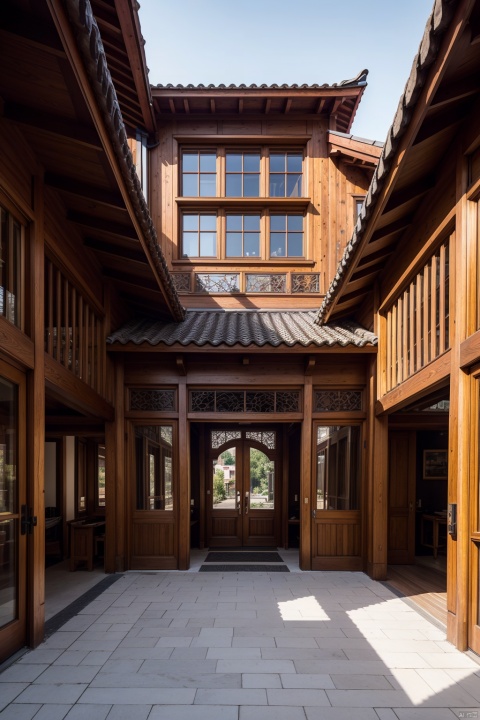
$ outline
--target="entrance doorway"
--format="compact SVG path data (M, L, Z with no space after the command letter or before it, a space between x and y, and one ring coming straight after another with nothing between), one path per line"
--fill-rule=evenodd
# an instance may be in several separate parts
M236 430L210 429L207 436L208 450L206 454L206 542L209 547L240 547L244 546L275 547L280 544L281 508L279 485L280 469L279 434L275 429L264 428L260 430Z

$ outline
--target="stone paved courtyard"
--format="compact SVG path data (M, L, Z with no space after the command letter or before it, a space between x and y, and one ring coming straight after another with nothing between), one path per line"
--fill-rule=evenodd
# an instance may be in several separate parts
M126 573L37 648L27 652L0 674L0 720L147 720L430 720L480 717L480 666L474 657L460 652L446 641L444 632L412 609L411 605L362 573L322 572L265 573L239 572L213 573L183 572Z

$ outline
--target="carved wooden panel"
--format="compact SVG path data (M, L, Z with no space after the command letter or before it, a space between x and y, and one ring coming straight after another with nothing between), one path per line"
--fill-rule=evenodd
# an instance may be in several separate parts
M195 273L195 292L218 293L235 293L240 291L240 277L238 273Z
M191 390L190 395L190 411L198 412L240 413L244 412L253 413L277 413L300 412L300 391L296 390L283 391L267 390L262 391L230 390Z
M264 445L269 449L274 450L276 445L276 435L275 431L247 431L245 434L246 439L252 439Z
M363 394L361 390L349 390L337 389L335 390L317 390L314 394L314 412L340 412L357 411L362 410L362 400Z
M178 272L176 273L172 273L171 275L173 283L177 292L191 292L191 275L188 271L184 273Z
M172 411L176 410L176 390L172 389L133 388L130 388L130 410L149 411Z
M320 293L320 277L319 273L300 273L302 274L292 273L291 276L291 291L293 294L314 293Z
M251 274L247 273L245 277L245 291L248 292L271 293L286 293L286 274Z

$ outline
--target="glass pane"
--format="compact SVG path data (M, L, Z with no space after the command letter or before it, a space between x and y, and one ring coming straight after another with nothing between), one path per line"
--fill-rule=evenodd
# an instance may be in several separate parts
M303 233L288 233L288 257L299 257L303 255Z
M173 435L171 426L139 426L135 428L135 454L137 510L173 510L172 467L172 439Z
M270 220L270 227L271 231L284 231L286 228L286 215L271 215ZM295 229L294 227L289 229Z
M227 231L242 231L242 215L227 215L226 219L226 223Z
M187 231L198 230L199 216L195 214L189 214L183 216L183 229Z
M216 174L200 174L200 197L214 197L216 194Z
M243 195L246 197L259 197L259 175L253 174L247 174L243 176L244 180L244 190Z
M216 153L200 153L200 172L211 172L216 173Z
M360 458L359 450L360 446L360 428L356 426L330 426L317 428L317 509L330 510L354 510L358 509L359 500Z
M302 154L288 154L287 163L287 171L291 172L302 173Z
M288 215L288 231L303 231L303 215Z
M6 379L0 378L0 406L1 410L0 427L0 513L18 513L17 462L17 387Z
M216 232L201 232L200 237L200 257L216 257Z
M270 246L270 257L284 257L286 253L286 233L275 233L271 235Z
M244 231L251 231L260 232L260 215L245 215L244 218Z
M242 153L226 153L226 172L242 172Z
M0 521L0 586L1 590L0 597L0 628L17 618L17 598L18 576L16 553L17 549L18 527L18 521L14 519Z
M194 257L198 256L198 233L183 233L183 257Z
M245 256L259 256L259 251L260 237L258 233L246 233L244 241L244 252Z
M183 171L190 172L198 172L198 153L196 152L191 153L187 152L183 154L182 163L182 167Z
M285 175L270 175L270 191L269 193L271 197L285 197Z
M183 175L183 182L182 195L186 197L191 197L198 196L198 175L193 174L191 175Z
M227 233L226 244L226 251L227 257L238 257L242 256L242 233Z
M244 172L252 172L259 173L260 169L260 154L244 154Z
M287 175L287 197L301 197L301 183L302 175Z
M213 479L212 506L215 509L229 510L237 508L240 501L240 496L236 489L236 447L231 447L223 452L213 460Z
M250 448L250 491L249 495L250 509L261 510L270 510L274 509L274 490L275 464L261 451L255 448Z
M216 215L200 215L200 228L203 232L203 230L216 230Z
M272 153L270 156L270 172L278 172L283 173L286 169L286 162L285 153Z
M242 197L242 174L236 175L227 175L226 180L226 197Z
M97 473L97 507L105 507L105 446L101 445L98 448Z

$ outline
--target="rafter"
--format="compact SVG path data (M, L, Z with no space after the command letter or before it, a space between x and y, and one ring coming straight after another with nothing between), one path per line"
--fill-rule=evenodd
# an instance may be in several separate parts
M47 172L44 177L45 183L48 186L73 195L104 205L119 209L125 209L125 205L120 194L82 182L74 180L68 177Z
M72 142L98 150L102 147L98 135L94 129L80 124L69 118L63 118L36 110L37 109L28 106L12 103L5 103L3 114L5 118L26 126L32 127L47 133L65 138Z

